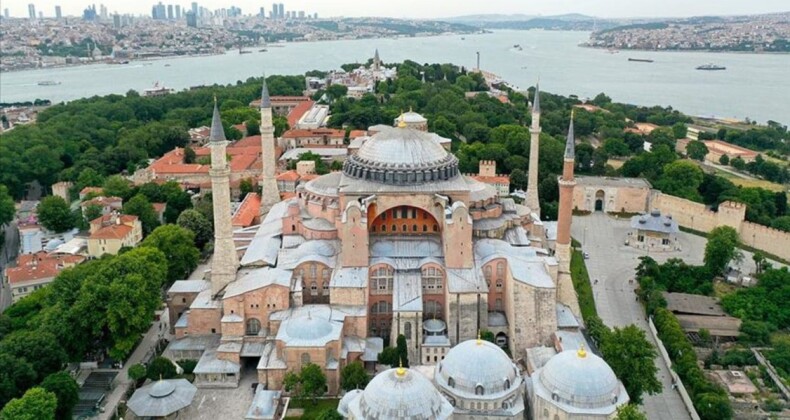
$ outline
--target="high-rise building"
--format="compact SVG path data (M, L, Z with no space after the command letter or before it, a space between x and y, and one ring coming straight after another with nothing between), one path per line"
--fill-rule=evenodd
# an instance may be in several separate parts
M97 17L97 15L95 5L92 5L83 10L83 20L88 21L95 21Z
M273 19L277 19L279 18L278 5L277 3L274 3L272 6L271 18Z
M31 3L31 4L28 5L29 15L29 19L34 20L36 19L36 16L35 5Z
M155 20L165 20L167 17L167 11L165 5L160 2L159 3L153 6L152 9L152 18Z
M259 12L259 16L263 18L265 18L265 9L264 7L260 7Z
M100 11L99 16L100 16L102 20L107 20L108 16L108 11L107 7L103 4L100 4Z
M119 14L117 13L116 12L113 16L113 28L116 29L120 29L121 27L121 18Z
M298 14L299 19L304 19L305 17L305 12L303 11L299 11Z
M5 8L4 11L4 18L7 19L10 17L9 9L7 8Z
M189 11L185 13L187 25L189 27L196 28L197 26L197 15L195 12Z
M279 3L278 6L278 15L280 19L284 19L285 17L285 10L284 5L283 3Z
M192 2L191 5L191 11L193 14L193 15L197 17L198 13L198 3L196 2Z
M182 16L182 12L181 7L180 5L176 5L175 8L175 18L176 20L180 20Z
M55 7L55 15L56 19L61 19L62 17L62 13L61 6L57 5Z
M174 9L172 4L168 4L167 7L167 19L170 20L174 19Z

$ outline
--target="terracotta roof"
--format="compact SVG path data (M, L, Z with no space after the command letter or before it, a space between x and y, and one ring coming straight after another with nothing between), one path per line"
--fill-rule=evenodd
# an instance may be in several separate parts
M278 105L282 103L297 102L311 101L310 97L302 96L270 96L270 102L274 105ZM261 99L257 99L250 102L250 107L260 108L261 103Z
M19 256L16 267L10 267L6 269L6 275L10 284L15 284L43 279L53 278L64 268L75 265L83 261L86 257L79 255L52 255L40 250L40 252L33 254L26 254Z
M90 225L97 224L108 223L112 222L114 217L118 217L121 224L131 224L135 222L138 218L137 216L133 215L119 214L121 215L107 214L99 217L95 219L90 221Z
M241 139L228 146L229 149L239 147L257 147L259 151L261 147L261 135L256 135L252 136L248 136Z
M81 203L81 207L87 207L93 205L103 207L107 205L112 205L116 204L118 205L122 204L122 198L118 197L109 197L99 196Z
M732 154L740 156L751 157L756 157L758 154L758 152L735 145L724 141L718 140L709 140L702 142L707 146L709 150L714 151L725 154Z
M326 128L320 129L290 129L283 133L282 137L285 138L316 137L323 136L328 136L334 138L345 138L345 131L336 129Z
M369 133L365 130L351 130L349 134L349 138L352 139L359 137L367 136L368 134Z
M234 226L247 227L255 224L255 219L259 216L261 201L260 196L256 193L248 193L235 213L232 218L232 225Z
M90 235L89 239L93 240L98 239L122 239L126 237L133 229L132 227L124 224L117 225L116 223L111 225L105 226L100 228Z
M306 175L302 175L300 179L306 182L317 178L320 176L316 174L304 174Z
M488 184L510 184L509 176L502 175L500 176L482 176L477 175L471 177L478 181Z
M296 193L292 192L284 192L280 194L281 198L281 200L288 200L288 199L296 197Z
M311 109L315 102L311 100L308 100L300 103L290 111L287 117L289 127L294 127L299 120L305 113Z
M291 170L280 174L276 177L277 182L278 181L293 182L299 180L300 176L295 170Z
M86 195L91 193L102 194L104 190L100 187L85 187L80 191L79 195Z

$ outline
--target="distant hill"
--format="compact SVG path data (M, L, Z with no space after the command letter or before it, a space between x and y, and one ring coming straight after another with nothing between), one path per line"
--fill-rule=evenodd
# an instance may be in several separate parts
M579 21L594 20L597 18L589 16L575 13L567 14L549 16L532 15L518 14L487 14L467 15L440 19L449 22L456 22L472 24L479 23L504 22L523 21L527 21L535 19L547 19L572 22L573 21Z
M461 23L486 29L510 29L525 30L534 29L557 30L573 30L588 31L606 29L623 24L621 22L598 18L581 14L572 13L568 14L549 16L539 16L520 14L513 14L509 15L497 14L468 15L442 19L448 22Z

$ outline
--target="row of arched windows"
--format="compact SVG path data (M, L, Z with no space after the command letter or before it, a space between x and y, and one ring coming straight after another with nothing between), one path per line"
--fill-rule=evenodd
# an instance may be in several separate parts
M421 230L417 224L412 224L410 231L407 224L402 224L399 232L398 227L396 224L392 224L389 232L394 233L402 232L403 233L416 233L420 232L425 233L429 232L428 224L422 224ZM380 232L384 233L388 232L388 227L386 224L382 224L380 228ZM432 224L432 232L438 232L439 229L437 224ZM372 233L376 233L377 229L376 225L372 225L370 230Z

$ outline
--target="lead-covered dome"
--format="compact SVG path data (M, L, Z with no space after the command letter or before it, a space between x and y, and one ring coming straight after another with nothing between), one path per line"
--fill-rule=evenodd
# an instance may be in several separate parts
M597 355L582 350L576 351L569 350L562 352L551 358L541 370L539 374L539 380L547 392L551 393L552 400L569 405L576 408L600 408L619 404L627 402L627 395L609 365Z
M356 154L349 157L344 164L343 170L345 175L355 178L374 181L388 184L403 185L449 180L459 175L457 158L443 148L432 134L409 128L392 128L386 127L374 135L361 146Z
M449 418L452 414L453 409L449 402L439 393L429 380L416 371L402 368L398 368L385 371L375 376L367 386L360 396L349 403L348 408L349 413L356 419L433 419L440 420Z
M509 391L518 386L521 380L515 365L503 350L493 343L480 339L465 341L452 348L440 363L435 374L435 382L454 394L479 395L487 395Z
M333 328L330 322L324 319L309 317L296 320L291 320L286 327L286 330L289 336L296 339L305 340L316 340L332 334Z

